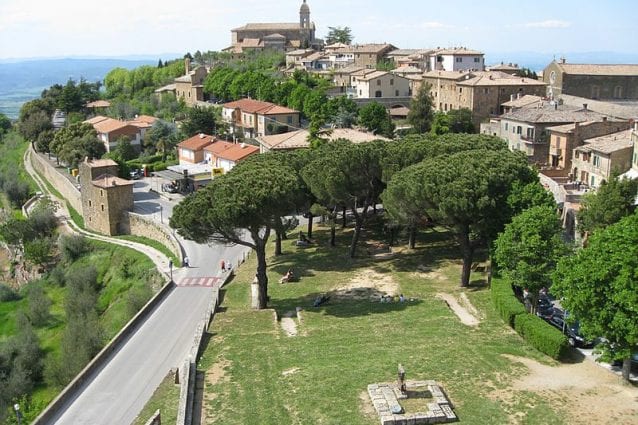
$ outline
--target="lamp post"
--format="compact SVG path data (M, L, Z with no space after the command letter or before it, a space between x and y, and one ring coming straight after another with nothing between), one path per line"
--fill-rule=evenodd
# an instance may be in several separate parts
M20 411L20 406L17 402L13 407L15 411L18 423L18 425L21 425L21 421L22 415Z
M163 223L163 214L162 216L163 207L160 203L159 205L160 222L162 225Z
M169 264L170 278L171 282L173 282L173 264L172 260L169 260Z

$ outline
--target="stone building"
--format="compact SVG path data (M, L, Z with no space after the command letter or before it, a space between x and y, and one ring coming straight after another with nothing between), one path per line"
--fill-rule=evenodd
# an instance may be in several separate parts
M574 149L571 175L573 179L582 182L592 188L598 188L603 181L608 181L613 172L620 174L630 170L632 163L633 142L631 139L631 130L627 130L620 132L586 140L584 144Z
M119 168L116 162L112 160L87 160L79 164L79 171L81 190L82 212L86 227L91 230L111 236L119 234L119 229L124 211L132 211L134 202L133 193L133 186L134 182L122 179L117 176Z
M411 96L410 82L407 78L384 71L373 71L360 76L353 74L351 84L352 88L349 92L354 98L380 98L407 97Z
M435 110L446 112L453 109L467 108L472 111L473 120L476 126L492 116L500 115L503 111L501 105L514 97L526 95L534 95L541 96L545 94L546 86L544 82L532 79L513 76L502 72L463 72L431 71L423 74L420 84L431 84L430 92L432 96Z
M320 48L323 42L315 37L316 28L314 22L310 22L310 9L305 0L304 0L299 11L299 22L295 23L249 23L241 27L235 28L231 30L231 46L223 50L232 53L243 53L250 50L262 50L266 49L285 50L291 50L310 47Z
M604 64L571 64L562 59L558 61L552 61L543 72L543 79L548 85L548 97L557 98L564 94L587 98L608 100L612 99L623 100L638 100L638 64L626 65Z
M339 55L342 62L346 64L345 66L352 65L368 69L376 69L377 64L384 59L391 52L398 49L391 44L385 43L381 44L374 44L352 45L340 49L335 52Z
M208 74L208 70L203 66L199 66L191 71L190 66L190 61L187 57L185 60L185 75L174 79L175 89L175 94L178 99L183 99L187 105L192 106L196 105L198 102L205 101L206 97L204 93L204 81Z
M602 121L598 121L576 122L559 126L549 127L547 128L550 138L548 165L554 169L562 171L562 176L567 177L572 167L571 161L574 149L583 145L584 140L619 132L623 130L628 130L630 125L628 121L616 121L603 117Z
M428 70L437 71L447 71L452 72L457 71L482 71L485 69L484 58L484 53L479 51L468 49L465 47L456 47L452 48L438 48L429 54L429 61Z

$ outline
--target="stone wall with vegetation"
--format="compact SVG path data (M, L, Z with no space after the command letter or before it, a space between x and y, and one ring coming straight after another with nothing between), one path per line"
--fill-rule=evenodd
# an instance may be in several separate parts
M82 214L82 205L80 196L80 192L71 181L64 176L60 171L54 167L38 154L32 153L30 156L32 164L35 170L49 182L69 203L78 213Z
M141 215L130 212L124 212L121 218L119 232L122 234L128 234L145 237L159 242L164 245L179 258L182 258L181 248L175 236L171 233L169 229L164 227Z

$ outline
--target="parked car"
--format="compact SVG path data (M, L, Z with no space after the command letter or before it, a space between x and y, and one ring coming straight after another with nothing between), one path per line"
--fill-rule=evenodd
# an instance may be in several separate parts
M135 169L131 171L130 172L130 179L134 180L138 180L142 178L144 175L143 171L140 169Z
M554 311L554 307L553 303L549 297L543 295L539 297L536 310L536 315L546 320L550 319Z
M178 185L173 182L171 183L166 183L162 184L162 191L170 193L176 193L180 190L179 189Z
M570 323L570 322L566 320L564 311L554 307L552 314L548 320L549 323L563 332L568 338L569 345L573 347L591 347L594 345L594 341L587 340L580 332L580 326L577 320Z

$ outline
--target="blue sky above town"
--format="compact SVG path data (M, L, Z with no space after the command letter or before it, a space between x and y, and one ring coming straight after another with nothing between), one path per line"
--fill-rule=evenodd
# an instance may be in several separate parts
M463 46L488 52L528 51L545 53L559 56L571 52L611 51L638 54L638 26L635 22L635 2L630 0L593 1L589 0L537 0L533 2L482 0L430 1L308 0L312 20L317 24L317 36L325 37L329 26L350 26L356 42L388 42L402 48L422 48ZM0 0L0 59L45 57L154 55L223 49L230 44L230 29L251 22L297 22L301 0L116 0L103 1L68 0Z

